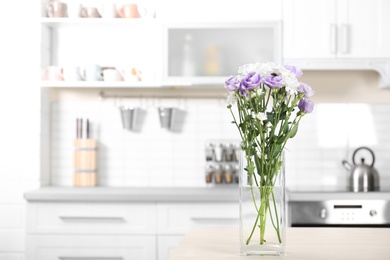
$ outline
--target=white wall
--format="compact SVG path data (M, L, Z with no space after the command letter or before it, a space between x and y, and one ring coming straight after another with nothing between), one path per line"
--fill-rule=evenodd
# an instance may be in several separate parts
M28 190L37 187L39 179L39 135L40 121L38 81L39 69L39 25L36 15L38 6L35 1L26 1L2 1L0 11L0 30L1 34L0 49L0 76L1 80L0 93L0 116L1 120L0 135L1 139L0 154L0 259L4 260L23 259L24 244L24 216L25 215L23 193Z
M197 99L185 98L169 100L163 98L123 99L116 99L116 102L142 107L144 111L144 121L140 132L132 132L122 129L120 114L113 100L97 101L98 91L58 91L53 99L51 110L52 116L51 125L52 137L51 141L52 157L51 173L53 185L72 186L72 166L73 142L75 130L75 118L82 116L89 117L96 127L95 136L100 143L99 152L98 175L99 184L105 186L144 186L148 187L169 186L193 186L204 187L205 145L209 140L240 140L234 125L230 124L232 119L223 99ZM333 98L326 97L321 92L321 85L316 83L323 79L318 74L318 79L311 83L317 92L317 102L313 113L302 119L297 136L288 142L286 155L287 161L287 184L290 189L347 189L347 173L340 162L344 159L351 161L352 152L359 146L367 146L373 149L377 157L375 165L381 176L382 189L390 189L390 179L386 173L390 171L390 166L386 163L389 159L390 139L386 133L390 130L390 120L387 116L390 112L390 103L356 103L351 100L359 100L358 96L351 94L346 103L337 102L337 89L333 91ZM186 115L179 120L181 131L170 132L160 128L157 106L169 104L178 107ZM167 94L182 96L187 91L168 90L154 91L155 96ZM133 91L118 91L117 94L138 94ZM222 87L214 92L223 95L225 91ZM371 158L365 153L367 163L371 163ZM202 93L207 90L198 90L194 92ZM368 92L371 86L367 86Z

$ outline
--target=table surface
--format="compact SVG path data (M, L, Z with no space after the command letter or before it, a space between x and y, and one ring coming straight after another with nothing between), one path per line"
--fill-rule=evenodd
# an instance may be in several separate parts
M390 228L288 228L286 232L286 256L239 256L239 232L238 228L227 227L209 228L196 228L189 231L178 247L173 250L170 256L169 260L215 260L226 259L231 260L236 259L243 260L247 258L250 259L273 260L277 259L296 260L364 260L390 260Z

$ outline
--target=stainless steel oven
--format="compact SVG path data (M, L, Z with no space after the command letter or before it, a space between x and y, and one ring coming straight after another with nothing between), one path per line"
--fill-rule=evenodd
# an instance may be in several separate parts
M289 210L290 226L295 227L390 227L390 193L384 192L358 193L344 192L327 193L315 192L301 192L299 193L291 193L289 201Z

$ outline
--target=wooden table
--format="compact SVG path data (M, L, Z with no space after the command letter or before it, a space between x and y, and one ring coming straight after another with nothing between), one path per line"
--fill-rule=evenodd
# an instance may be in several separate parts
M287 228L286 252L286 256L239 256L239 232L238 228L225 227L227 228L200 228L192 229L185 237L179 245L171 254L169 260L206 260L235 259L239 260L250 259L273 260L277 259L298 260L370 260L390 260L390 228Z

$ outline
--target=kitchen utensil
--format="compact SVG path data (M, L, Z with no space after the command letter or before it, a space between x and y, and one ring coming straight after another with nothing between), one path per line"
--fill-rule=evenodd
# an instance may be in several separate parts
M83 78L87 81L101 81L103 78L102 69L99 65L93 64L95 65L91 65L87 66L81 70L81 74Z
M118 70L114 68L110 68L108 69L104 69L103 72L103 77L104 81L123 81L123 78L119 70Z
M137 4L129 3L128 4L124 4L116 9L118 13L121 18L139 18L140 14L139 16L138 8Z
M97 159L97 143L95 139L84 138L82 139L78 139L74 140L74 160L73 186L96 186Z
M173 128L174 120L175 120L176 108L168 107L159 107L158 110L160 122L161 127L166 129L170 130Z
M57 1L50 1L46 7L46 13L48 17L53 17L58 18L67 17L67 4Z
M101 18L101 16L97 8L95 7L82 7L80 13L82 18Z
M120 72L124 80L124 81L131 82L136 82L141 80L141 71L138 69L134 67L128 67L130 68L121 69Z
M342 163L347 170L350 171L350 190L355 192L359 192L364 191L362 192L373 191L379 191L379 175L376 169L373 167L375 162L375 158L374 154L372 150L366 147L360 147L355 150L352 157L353 166L345 160L342 161ZM355 161L356 153L361 150L366 150L370 152L372 156L372 161L371 165L365 164L365 158L361 158L361 163L357 164Z
M58 81L62 81L64 80L63 75L63 68L56 66L50 66L43 69L42 68L41 75L41 79L43 80Z
M137 120L139 112L140 109L135 107L121 106L120 109L121 117L122 121L122 125L124 129L131 131L136 129Z
M77 66L68 66L63 68L63 76L65 81L80 81L84 80L81 70L81 68Z

